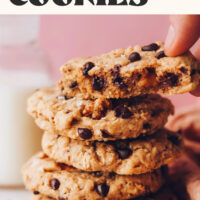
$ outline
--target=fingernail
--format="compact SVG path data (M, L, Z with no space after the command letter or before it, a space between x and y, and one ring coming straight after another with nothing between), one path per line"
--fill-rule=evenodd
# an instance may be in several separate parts
M165 43L165 47L166 49L170 47L175 37L175 33L174 29L172 25L170 25L168 33L166 39Z

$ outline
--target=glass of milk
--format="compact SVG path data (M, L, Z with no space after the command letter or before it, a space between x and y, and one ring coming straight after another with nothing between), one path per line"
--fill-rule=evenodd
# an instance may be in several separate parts
M26 162L28 158L38 151L40 150L41 136L41 131L35 124L32 118L26 113L26 106L27 98L37 89L51 86L50 67L49 62L43 51L39 47L38 43L39 29L39 16L12 15L6 16L1 15L0 18L0 186L22 186L21 169L22 165Z

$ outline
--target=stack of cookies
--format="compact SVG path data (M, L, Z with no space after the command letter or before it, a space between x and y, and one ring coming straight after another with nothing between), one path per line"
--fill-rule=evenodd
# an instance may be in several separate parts
M141 199L177 199L167 187L161 188L165 184L166 166L181 154L181 142L178 133L171 132L163 128L170 114L174 112L173 106L169 100L154 93L171 94L177 94L194 90L199 83L199 64L189 52L179 57L166 57L163 50L163 43L157 42L143 47L137 46L133 48L115 50L102 56L90 58L77 58L70 61L61 68L63 77L56 88L38 90L28 101L28 111L35 119L37 125L45 131L42 141L43 152L38 153L27 162L23 169L24 182L27 188L32 191L34 200L99 200L103 199L112 200Z

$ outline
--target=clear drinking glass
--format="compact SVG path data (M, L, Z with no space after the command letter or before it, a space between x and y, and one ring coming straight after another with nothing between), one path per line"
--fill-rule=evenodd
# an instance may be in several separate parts
M5 15L0 17L0 186L18 186L22 185L21 168L28 158L40 149L41 135L41 131L35 124L32 118L26 113L26 106L27 98L38 88L50 86L52 82L50 74L50 63L48 58L40 48L38 43L39 31L39 16L16 16L12 15L6 16Z

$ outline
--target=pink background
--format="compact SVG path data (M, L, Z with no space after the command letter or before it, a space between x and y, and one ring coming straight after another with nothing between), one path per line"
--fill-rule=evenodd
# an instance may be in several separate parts
M43 49L47 51L52 61L54 74L56 79L60 78L59 67L69 59L73 57L82 56L91 56L104 53L116 48L122 48L137 44L147 44L159 40L164 41L166 36L169 24L167 15L94 15L58 15L56 16L53 15L49 16L41 16L41 35L40 42ZM170 97L177 108L194 103L198 99L188 94L187 94Z

